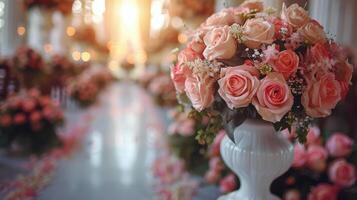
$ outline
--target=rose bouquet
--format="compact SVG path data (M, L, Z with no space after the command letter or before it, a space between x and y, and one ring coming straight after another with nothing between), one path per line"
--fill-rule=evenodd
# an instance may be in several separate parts
M148 90L154 97L156 103L161 106L172 106L177 104L174 85L173 85L169 75L164 73L160 73L155 75L151 80L148 86Z
M284 4L280 15L271 8L265 8L260 1L245 1L241 6L233 8L227 8L209 17L192 35L185 48L179 53L177 64L172 67L171 72L172 79L181 102L192 106L199 112L210 117L220 117L227 127L236 127L248 118L261 120L273 123L276 130L295 127L297 134L297 139L301 142L305 142L309 124L316 118L328 117L337 103L346 96L352 75L352 68L340 48L332 39L328 38L322 26L316 21L310 18L306 10L296 4L286 7Z
M1 105L0 118L0 138L1 146L12 151L16 151L21 150L22 153L35 153L39 154L59 144L59 140L56 132L56 128L63 123L64 120L62 110L56 105L53 102L48 96L41 96L37 90L31 90L23 94L16 96L10 97Z
M49 78L52 86L53 85L60 86L64 86L67 82L81 73L83 69L84 68L79 65L81 64L76 64L74 63L66 57L61 55L54 55L51 59L51 60L49 64L50 70L51 70Z

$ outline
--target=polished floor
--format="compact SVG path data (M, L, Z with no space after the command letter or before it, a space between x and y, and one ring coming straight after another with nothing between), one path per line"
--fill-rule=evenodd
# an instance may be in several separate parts
M113 86L101 97L101 105L95 113L95 118L93 122L90 126L90 131L83 143L81 148L70 158L63 160L60 164L53 181L40 195L39 199L44 200L150 200L154 199L154 191L153 186L154 180L151 174L151 164L155 155L155 142L159 132L157 129L162 123L160 115L148 96L138 87L129 83L122 83ZM75 118L77 114L75 110L69 116Z

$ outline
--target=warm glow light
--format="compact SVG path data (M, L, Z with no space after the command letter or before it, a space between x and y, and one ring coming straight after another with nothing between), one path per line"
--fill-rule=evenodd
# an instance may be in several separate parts
M72 55L73 60L78 61L81 59L81 53L78 51L74 51L73 50Z
M90 53L85 51L86 52L82 52L81 57L84 62L88 62L91 58L91 57Z
M53 51L53 46L50 44L45 44L44 47L45 52L49 54L50 53Z
M67 27L66 31L67 35L71 37L75 35L76 31L76 29L74 27L70 26L68 27Z
M186 35L182 33L181 32L178 36L178 41L181 43L186 43L188 39Z
M134 5L132 1L124 1L121 6L120 11L121 19L122 19L121 21L126 24L130 26L131 26L132 22L138 19L138 10L136 6Z
M165 26L168 17L167 14L163 13L163 8L165 1L163 0L154 0L152 1L151 10L151 33L149 34L154 34L160 30Z
M103 15L105 11L105 1L103 0L94 0L92 3L92 12L93 14L92 19L95 23L99 23L102 22L103 18Z
M26 32L26 28L22 26L18 26L20 27L17 27L17 31L18 35L23 36Z

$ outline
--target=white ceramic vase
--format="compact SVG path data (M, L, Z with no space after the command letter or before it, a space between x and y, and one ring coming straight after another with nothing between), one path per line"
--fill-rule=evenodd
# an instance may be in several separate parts
M220 197L218 200L279 200L279 198L270 192L270 186L273 180L288 170L292 163L293 157L293 146L288 140L284 138L276 132L271 124L247 119L243 124L242 124L234 130L234 144L226 135L221 144L221 154L225 163L238 175L241 185L240 189L236 191Z

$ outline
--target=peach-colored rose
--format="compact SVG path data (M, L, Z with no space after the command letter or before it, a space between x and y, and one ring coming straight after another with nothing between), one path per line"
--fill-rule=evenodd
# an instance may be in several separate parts
M209 32L205 35L204 40L206 47L203 53L204 57L209 60L220 59L228 59L234 56L235 53L237 48L237 44L230 32L229 26L225 26L221 27L218 27L214 28Z
M343 159L339 159L341 160L334 161L331 165L328 172L329 177L332 182L338 185L343 187L347 187L351 186L355 183L356 179L356 170L354 166Z
M326 147L331 156L336 157L343 157L347 156L352 152L353 140L349 138L349 137L342 133L335 133L328 139L326 143Z
M298 33L303 37L305 41L311 44L314 44L318 42L325 42L326 40L326 35L324 31L322 26L316 21L312 20L313 21L310 21L298 30Z
M193 41L192 39L188 45L188 48L192 49L195 52L202 55L203 52L206 47L202 39L198 38L194 38Z
M328 48L329 48L328 44L327 44L323 42L319 42L315 44L314 43L314 47L313 45L308 52L308 56L307 59L311 62L313 63L320 62L323 60L325 60L331 58L331 53L330 53Z
M326 162L328 155L326 149L321 146L317 145L310 145L307 150L307 164L310 169L317 172L321 172L325 170L326 166Z
M309 19L310 19L308 14L306 10L298 5L299 4L293 4L291 5L287 8L285 4L283 4L283 6L281 16L282 19L287 22L296 29L301 27L308 23Z
M214 100L214 96L213 85L215 81L212 77L199 77L195 75L192 75L187 78L185 82L185 91L192 104L192 105L196 110L201 111L206 108L210 106L213 102Z
M308 200L337 200L338 194L338 188L335 186L328 184L322 183L312 189L308 196Z
M299 64L299 58L297 54L293 51L289 49L287 50L285 50L279 53L277 58L275 61L273 66L274 70L278 72L283 74L284 78L287 79L296 72Z
M227 193L232 191L236 189L237 187L236 179L234 174L230 174L228 175L221 180L219 186L220 184L220 191L223 193Z
M339 61L334 65L335 75L337 80L343 82L349 83L351 81L352 77L353 69L352 65L347 62L349 61Z
M307 153L304 146L300 144L295 144L294 147L294 157L292 165L292 167L299 168L304 166L306 162L307 158Z
M274 25L267 21L262 18L254 18L252 19L248 19L244 25L243 27L244 29L243 33L244 39L244 43L247 47L252 48L258 48L263 44L269 44L273 43L274 39L275 31Z
M188 77L191 73L191 69L187 66L187 62L190 62L196 60L194 59L202 58L202 55L201 55L192 49L188 47L180 52L178 56L178 63L175 65L171 67L171 73L170 71L171 78L174 84L175 88L177 92L182 93L184 90L184 86L187 75Z
M264 10L264 6L262 1L256 0L247 0L241 4L238 8L243 9L255 10L256 12L260 12Z
M219 88L218 92L225 101L230 109L238 108L243 107L247 107L251 102L256 93L260 83L257 77L253 75L248 71L243 68L248 67L255 69L254 67L246 65L241 66L233 67L228 67L221 70L222 78L218 80Z
M274 123L280 121L285 114L290 111L293 105L293 96L282 74L275 72L271 72L263 79L262 79L256 95L252 102L255 107L257 111L262 117L264 120L269 121Z
M317 80L313 78L313 80L307 80L308 84L302 96L302 104L306 112L309 116L317 118L320 117L325 117L330 115L332 110L341 99L341 88L339 82L335 80L334 74L330 73L326 73L321 75Z
M205 22L202 26L205 27L210 27L223 26L227 25L228 26L232 25L233 23L237 23L241 24L242 23L242 19L238 16L235 16L234 13L234 9L232 8L226 8L210 16Z
M284 196L283 200L301 200L301 195L299 191L295 189L291 189L287 191L284 195Z
M286 40L293 32L293 27L289 24L286 22L278 18L273 18L271 21L274 26L275 30L275 38L280 38L278 39Z

